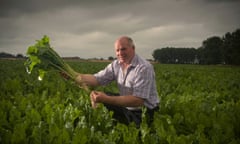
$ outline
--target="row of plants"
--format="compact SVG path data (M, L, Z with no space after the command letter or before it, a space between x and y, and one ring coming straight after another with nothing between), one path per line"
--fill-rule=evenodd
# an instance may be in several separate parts
M112 119L112 112L110 112L102 105L96 109L92 109L89 98L89 92L79 88L76 84L71 81L66 81L56 72L51 72L41 81L36 80L38 73L33 71L31 75L27 75L24 65L24 61L19 60L15 61L5 60L0 60L0 82L0 143L77 143L83 144L88 143L127 143L132 144L141 143L158 143L163 144L190 143L199 144L240 143L240 126L239 122L240 118L240 68L228 66L208 66L186 65L170 65L154 64L159 95L161 100L160 109L155 115L154 120L151 126L147 126L146 119L143 114L143 122L138 130L134 124L126 125L119 123ZM105 67L108 63L80 62L73 62L69 61L68 64L74 69L82 73L94 73ZM109 86L96 88L99 90L117 92L117 89L114 83Z

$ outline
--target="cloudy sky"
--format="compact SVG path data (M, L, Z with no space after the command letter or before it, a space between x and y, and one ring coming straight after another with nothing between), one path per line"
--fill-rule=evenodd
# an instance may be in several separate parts
M152 53L154 49L165 47L192 47L196 48L200 47L203 41L212 36L218 36L222 37L225 33L234 31L240 27L240 0L0 0L0 52L7 52L13 54L21 54L25 55L28 46L33 45L37 39L41 39L45 35L50 37L52 47L62 56L78 56L82 58L107 58L110 56L115 56L114 49L114 42L120 35L128 35L135 41L137 53L145 58L152 58Z

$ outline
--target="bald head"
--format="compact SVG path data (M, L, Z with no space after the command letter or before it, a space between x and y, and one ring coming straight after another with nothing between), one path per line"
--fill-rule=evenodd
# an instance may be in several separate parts
M134 42L133 42L132 38L131 38L127 36L123 36L119 38L118 38L115 43L115 47L117 43L123 43L129 46L130 47L135 48Z
M123 37L118 38L115 43L115 49L116 55L118 59L121 63L126 63L126 64L130 63L135 54L135 47L133 41L130 37L125 36L121 36Z

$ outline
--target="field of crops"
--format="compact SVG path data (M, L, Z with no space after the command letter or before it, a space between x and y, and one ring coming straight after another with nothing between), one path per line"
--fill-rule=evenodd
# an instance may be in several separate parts
M114 122L111 117L112 113L107 111L107 109L101 105L96 109L92 109L89 98L89 93L79 88L72 82L64 80L55 72L49 73L42 81L38 81L36 72L28 75L21 60L0 60L0 89L0 144L17 143L41 143L45 144L49 143L98 144L98 143L117 144L140 144L144 143L151 144L226 144L240 144L240 67L228 66L210 66L188 65L170 65L154 64L159 95L161 100L160 109L155 115L153 124L148 128L144 118L140 128L138 129L132 124L128 126ZM86 62L73 62L68 62L73 68L82 73L94 73L103 68L108 63ZM114 82L110 86L96 88L99 90L117 92Z

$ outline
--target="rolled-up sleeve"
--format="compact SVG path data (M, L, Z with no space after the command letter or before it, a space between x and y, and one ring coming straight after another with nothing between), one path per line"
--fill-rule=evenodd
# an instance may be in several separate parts
M112 63L110 64L109 64L106 68L102 70L97 73L94 74L95 77L100 85L106 85L111 82L115 79L113 67L113 63Z

